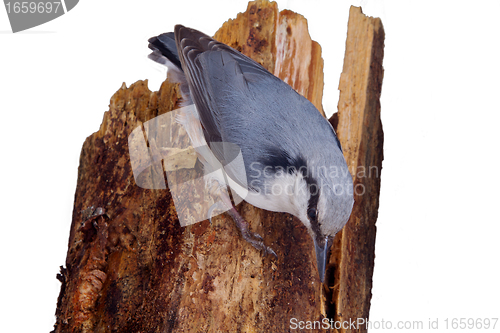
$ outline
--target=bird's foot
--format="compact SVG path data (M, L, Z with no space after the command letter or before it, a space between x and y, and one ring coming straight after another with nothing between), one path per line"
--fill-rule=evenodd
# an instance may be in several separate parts
M254 233L249 230L249 225L247 221L238 213L233 206L228 212L235 222L237 227L241 231L242 237L254 247L259 250L263 251L264 255L270 254L277 258L278 257L274 250L264 244L263 239L258 233Z
M265 245L262 237L258 233L254 233L249 230L249 223L241 216L233 205L230 199L227 188L226 186L222 186L217 180L211 179L206 183L210 194L216 201L210 208L207 213L207 217L212 224L212 215L215 210L218 210L223 212L227 211L234 221L241 233L243 238L258 250L262 250L265 255L270 254L277 258L277 255L273 249Z

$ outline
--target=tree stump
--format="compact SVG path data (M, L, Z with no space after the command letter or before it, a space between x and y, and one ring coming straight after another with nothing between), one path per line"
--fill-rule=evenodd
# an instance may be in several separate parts
M374 244L382 154L382 134L379 99L382 79L383 29L378 19L366 18L358 8L351 8L346 57L340 85L341 96L336 124L348 165L355 169L362 165L379 167L377 178L362 178L353 173L355 183L366 187L364 195L357 196L353 214L344 231L336 240L329 267L326 287L320 283L316 267L313 242L301 222L289 214L266 212L243 202L237 207L241 214L276 252L279 258L266 257L243 240L232 220L226 215L184 227L180 227L170 191L144 189L136 185L132 171L127 140L132 131L149 120L180 107L180 93L177 85L165 80L158 92L150 92L145 81L138 81L127 88L125 84L114 94L99 130L87 138L82 148L66 264L58 276L62 284L57 306L55 332L290 332L292 318L302 321L316 321L328 317L342 319L368 316L374 253ZM247 11L230 20L215 34L215 38L250 56L310 100L322 113L323 65L320 46L310 39L305 18L288 10L279 12L276 3L259 0L249 3Z

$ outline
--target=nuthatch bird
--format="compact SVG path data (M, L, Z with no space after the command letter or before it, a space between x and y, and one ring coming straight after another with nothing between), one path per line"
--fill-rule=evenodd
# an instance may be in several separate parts
M209 149L196 151L205 168L210 168L214 157L219 161L227 160L228 151L226 143L238 147L243 158L243 166L228 173L229 181L239 194L238 185L248 192L243 199L255 207L276 212L286 212L298 217L307 229L314 242L319 276L323 283L328 250L332 238L348 221L354 203L352 178L345 161L340 143L332 126L309 101L253 60L230 47L196 30L176 25L173 33L165 33L149 39L149 48L153 50L149 58L168 67L170 79L179 82L185 104L195 104L195 112L186 115L180 120L192 141L196 142L196 146L208 145ZM249 225L234 208L226 188L221 190L222 201L246 240L256 248L275 255L274 251L265 245L261 236L249 230Z

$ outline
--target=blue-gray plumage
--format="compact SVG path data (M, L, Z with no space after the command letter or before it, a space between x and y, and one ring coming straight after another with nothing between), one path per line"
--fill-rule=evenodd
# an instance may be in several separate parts
M298 217L306 227L315 243L317 260L321 281L323 281L329 240L347 223L353 205L353 183L342 152L340 143L331 125L306 98L300 95L284 82L270 73L259 64L237 51L196 30L177 25L174 32L160 35L149 40L149 47L153 50L150 59L169 66L169 76L181 84L181 90L186 104L194 103L198 112L189 119L201 122L203 134L187 129L191 137L198 135L204 139L218 160L227 160L230 153L221 142L229 142L240 148L245 168L229 170L228 175L236 183L247 188L248 192L244 199L251 204L262 209L289 213ZM245 239L257 248L275 254L272 250L265 246L260 236L249 232L248 225L231 205L230 215L235 219Z

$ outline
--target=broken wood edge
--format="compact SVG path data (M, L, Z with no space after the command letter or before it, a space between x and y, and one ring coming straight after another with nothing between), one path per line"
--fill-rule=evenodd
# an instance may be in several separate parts
M383 63L385 33L380 19L364 16L360 7L351 6L347 33L344 65L339 84L340 94L337 113L329 119L334 126L343 148L348 167L353 177L355 202L351 216L345 227L335 238L329 265L330 275L328 279L328 287L331 291L327 317L340 321L361 318L368 319L370 304L375 251L376 222L378 213L381 174L383 155L383 133L380 115L380 98L383 76ZM371 170L370 167L376 167L377 173L375 177L360 174L357 170ZM366 189L366 193L356 193L357 185ZM353 330L341 328L339 332L350 332ZM366 332L366 327L362 327L359 331Z

